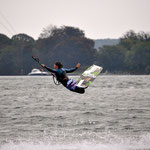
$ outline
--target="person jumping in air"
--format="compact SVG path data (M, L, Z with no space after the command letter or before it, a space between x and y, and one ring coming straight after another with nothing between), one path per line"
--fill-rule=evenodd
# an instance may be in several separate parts
M71 73L75 71L80 67L80 63L77 64L75 68L69 69L65 69L63 68L63 64L60 62L56 62L54 65L54 69L52 69L43 64L41 64L42 67L46 69L50 72L54 73L56 77L57 80L65 87L71 91L76 92L82 94L86 93L85 92L85 88L78 87L76 84L76 81L72 79L69 79L67 75L67 73Z

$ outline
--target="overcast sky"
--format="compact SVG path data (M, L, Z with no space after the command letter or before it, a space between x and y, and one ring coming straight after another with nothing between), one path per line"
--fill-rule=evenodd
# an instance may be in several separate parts
M20 33L24 33L29 35L36 39L38 38L43 29L49 25L55 25L59 27L65 25L70 26L77 27L81 29L85 32L86 37L94 39L109 38L118 38L131 29L137 32L141 31L150 32L150 0L0 0L0 33L5 34L10 37L14 34Z

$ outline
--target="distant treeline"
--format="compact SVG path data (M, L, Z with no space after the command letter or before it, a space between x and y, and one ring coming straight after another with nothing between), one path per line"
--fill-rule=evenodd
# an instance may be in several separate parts
M113 45L117 45L119 43L119 39L96 39L98 40L94 40L95 44L94 48L95 47L97 49L100 47L102 47L106 45L108 46L111 45L109 46Z
M123 37L119 39L119 43L115 45L107 45L98 48L98 50L94 48L94 40L86 38L84 32L78 28L67 26L63 26L59 28L55 26L51 26L44 29L40 36L38 40L35 40L31 37L25 34L20 34L14 35L10 40L5 34L0 34L0 75L25 75L29 73L33 68L39 68L39 65L32 59L31 54L39 58L40 62L52 67L55 61L61 61L66 68L74 67L79 61L82 65L81 70L82 70L94 63L103 67L104 68L103 72L115 73L144 74L150 74L150 34L142 32L136 33L133 31L128 31Z

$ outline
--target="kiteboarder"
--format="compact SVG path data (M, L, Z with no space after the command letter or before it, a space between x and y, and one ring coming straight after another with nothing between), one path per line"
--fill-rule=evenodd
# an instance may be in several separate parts
M75 68L69 69L67 69L63 68L63 64L60 62L56 62L54 65L54 69L50 68L43 64L41 64L42 67L46 69L50 72L55 74L57 80L64 86L68 89L74 92L81 93L79 94L84 94L85 92L85 88L78 87L76 84L76 81L72 79L69 79L67 75L67 73L71 73L75 71L80 67L80 63L77 64Z

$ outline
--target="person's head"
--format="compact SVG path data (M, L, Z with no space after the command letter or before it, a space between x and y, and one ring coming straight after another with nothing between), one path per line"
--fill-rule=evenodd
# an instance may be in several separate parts
M63 64L60 62L55 62L54 67L54 69L59 69L63 67Z

